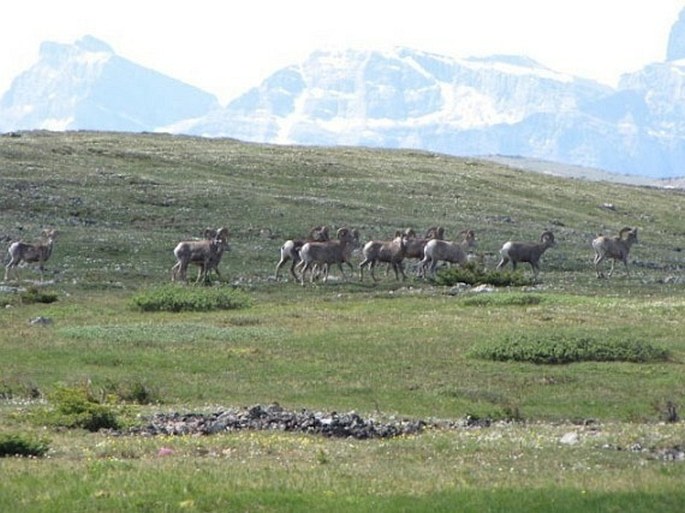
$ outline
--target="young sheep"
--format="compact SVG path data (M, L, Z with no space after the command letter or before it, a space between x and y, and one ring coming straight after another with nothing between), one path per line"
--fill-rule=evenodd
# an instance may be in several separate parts
M539 273L539 261L543 253L549 248L556 244L552 231L544 231L540 237L540 243L518 242L507 241L500 250L501 259L496 268L498 270L504 267L510 260L515 271L518 264L526 262L530 264L533 270L535 281Z
M223 278L218 267L224 253L231 250L228 240L228 230L225 228L220 228L216 230L208 227L204 232L204 238L208 240L220 241L220 244L212 254L206 265L204 261L191 261L190 263L199 266L196 283L200 281L203 277L207 280L211 271L214 271L219 279Z
M323 281L326 282L328 278L330 264L337 264L344 276L342 265L345 262L352 270L352 265L350 259L352 252L358 243L359 235L358 231L344 227L337 230L337 239L333 240L318 242L314 241L305 243L302 247L299 252L301 271L300 281L303 286L307 270L312 270L311 281L315 280L314 266L317 266L323 270L324 276Z
M389 264L394 271L396 280L399 280L399 274L401 274L403 280L406 279L402 262L405 255L407 239L407 235L398 230L395 235L394 239L387 241L370 241L365 244L362 250L364 260L359 264L360 272L360 281L363 281L363 273L365 267L369 267L373 280L377 281L374 271L375 267L378 262L384 262Z
M329 228L326 226L317 226L311 230L307 239L294 239L288 240L280 247L280 259L276 267L275 279L278 280L281 267L290 260L291 261L290 272L295 280L300 280L295 272L295 267L300 261L299 251L306 242L322 242L330 240L329 233Z
M185 282L187 270L189 264L200 265L200 270L196 283L207 278L208 273L212 268L218 272L218 264L227 245L228 233L228 229L224 227L217 230L213 237L207 238L202 240L186 241L179 242L173 251L178 262L171 268L171 278L173 282L179 279ZM211 236L211 230L205 234Z
M43 281L44 269L45 262L50 258L55 240L58 232L54 229L50 230L45 229L42 233L44 239L34 244L30 244L19 241L11 244L8 249L10 259L8 263L5 267L5 273L4 280L8 281L11 269L15 269L15 277L17 274L16 267L23 261L29 263L38 263L39 268L41 275L41 281Z
M432 275L434 275L438 262L443 261L450 263L455 263L461 266L465 265L468 261L468 256L466 252L469 248L475 247L476 243L475 231L471 230L465 230L459 233L464 237L461 242L450 242L438 239L432 239L427 242L424 249L424 255L419 268L422 275L426 276L426 269Z
M626 270L626 274L629 275L628 262L628 257L630 249L633 244L638 242L637 233L637 228L624 227L619 233L619 237L608 237L600 235L592 241L592 246L595 252L594 263L597 278L603 278L605 277L598 265L606 258L611 258L611 266L608 277L612 275L615 262L619 261L623 262ZM625 238L623 234L628 234Z

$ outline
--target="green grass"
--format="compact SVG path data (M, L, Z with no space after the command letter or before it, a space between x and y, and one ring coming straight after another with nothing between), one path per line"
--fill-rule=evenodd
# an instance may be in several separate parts
M1 511L322 511L454 511L550 511L673 511L680 511L684 466L629 449L683 446L682 423L663 423L668 408L685 409L683 318L685 314L683 192L570 180L517 171L489 163L420 152L254 145L227 140L140 134L30 132L16 138L0 138L0 240L36 237L45 226L61 232L46 271L47 285L35 284L40 274L28 266L0 292L0 436L50 437L49 452L40 459L2 458ZM523 265L514 282L499 282L496 292L476 292L414 278L397 283L391 275L374 284L350 276L312 285L273 280L280 244L321 224L358 227L364 240L387 237L397 229L444 225L449 238L466 228L474 229L488 269L495 267L500 244L509 238L535 240L544 229L552 229L559 244L543 255L539 283L531 285L531 271ZM57 427L39 416L57 405L58 392L85 386L97 400L87 408L111 407L125 424L158 410L201 410L277 402L288 408L358 412L365 416L427 418L456 422L468 416L493 419L493 428L436 430L414 437L382 441L331 440L283 433L239 433L200 438L132 438ZM175 242L223 225L229 226L231 248L220 265L223 277L210 287L169 285ZM611 280L594 279L589 242L596 232L617 233L622 226L639 226L641 242L631 250L631 275L618 268ZM530 356L531 347L554 354L559 333L573 364L543 365ZM598 358L607 348L596 345L609 339L609 351L651 349L668 358ZM494 347L508 358L474 358L474 352ZM559 443L569 430L581 434L577 446ZM511 356L512 343L528 347L522 359ZM39 315L53 321L48 325L29 324ZM459 270L443 274L463 282ZM608 201L616 205L614 212L599 207ZM170 456L158 456L162 447L172 449ZM508 276L489 273L486 282Z

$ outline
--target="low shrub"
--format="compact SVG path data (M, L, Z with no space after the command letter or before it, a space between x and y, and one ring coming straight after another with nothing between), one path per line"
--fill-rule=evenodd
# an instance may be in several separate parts
M142 405L157 404L162 403L158 391L146 383L134 380L120 383L110 382L105 385L103 389L108 396L115 397L122 402Z
M145 290L137 294L131 299L131 303L134 308L147 312L160 311L174 312L193 311L229 310L249 307L249 299L245 293L237 289L226 287L191 287L172 284Z
M480 294L470 295L460 300L460 303L467 306L477 306L481 307L494 306L530 306L537 305L543 302L543 296L532 293L518 293L514 294L500 293L494 294Z
M45 440L40 440L23 435L9 434L0 434L0 457L42 457L49 451L49 443Z
M522 334L507 335L498 340L473 347L469 356L496 361L514 361L541 364L566 364L575 362L592 361L604 362L615 361L642 363L668 360L669 354L667 350L655 346L648 342L616 336L570 333L558 333Z
M21 303L26 304L43 303L47 304L51 303L56 302L58 298L58 294L55 292L47 290L39 289L35 287L32 287L23 292L20 295L20 299Z
M464 283L471 285L513 286L528 286L533 284L532 280L524 277L523 273L517 272L503 272L486 270L472 263L470 263L462 267L456 266L439 270L436 274L433 280L436 285L449 286L453 286L459 283Z
M118 429L120 425L113 405L104 403L95 397L88 385L72 387L58 387L49 397L50 402L54 404L54 409L46 414L45 421L49 424L69 428L81 428L93 432L103 429Z

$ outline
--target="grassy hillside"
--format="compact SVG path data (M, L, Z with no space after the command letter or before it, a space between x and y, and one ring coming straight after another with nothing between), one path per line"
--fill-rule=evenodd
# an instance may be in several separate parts
M132 286L166 279L173 260L172 250L177 240L198 235L204 227L226 225L232 232L233 252L224 265L234 277L264 278L272 274L282 240L305 234L313 224L350 225L360 229L363 240L388 236L398 228L412 227L419 231L436 224L446 226L448 237L467 227L476 230L482 251L493 255L508 238L536 239L544 228L554 230L560 245L545 256L544 272L567 271L589 276L590 240L596 232L615 234L622 226L639 226L641 245L634 247L634 258L648 283L676 270L684 261L683 192L570 180L517 171L494 164L428 153L347 148L310 148L255 145L233 141L146 134L76 133L30 133L0 138L1 200L0 235L10 239L36 237L42 227L56 227L61 233L51 266L62 283L121 283ZM601 207L612 203L614 210Z
M685 404L683 317L685 313L683 192L562 178L515 170L493 163L414 151L274 146L156 134L30 132L0 138L0 249L3 253L10 240L36 238L44 227L60 230L44 284L31 290L39 275L31 268L20 269L21 280L0 284L0 387L0 436L17 433L50 438L49 458L38 460L0 459L4 480L0 501L1 511L302 511L453 511L456 503L465 511L564 511L680 511L684 466L657 457L664 451L684 446L681 417ZM399 228L443 225L451 238L467 227L475 230L489 269L496 265L499 246L510 238L535 240L543 230L552 229L559 244L542 257L541 283L534 287L504 287L491 294L457 293L412 276L401 284L389 275L376 284L353 277L305 287L273 276L281 243L320 224L358 227L363 240L387 237ZM58 393L85 387L129 424L154 410L192 411L277 402L287 408L347 411L383 418L441 419L452 425L465 418L493 420L493 428L432 430L419 436L382 441L330 440L292 433L226 433L209 437L118 437L53 426ZM213 288L179 287L180 293L241 292L250 300L247 309L171 313L140 311L131 300L169 282L175 242L200 235L205 226L230 228L232 248L220 265L226 279ZM597 232L615 234L624 226L638 226L640 243L631 250L631 276L619 267L610 280L595 279L589 242ZM39 316L50 320L45 326L28 323ZM35 302L43 291L57 301Z

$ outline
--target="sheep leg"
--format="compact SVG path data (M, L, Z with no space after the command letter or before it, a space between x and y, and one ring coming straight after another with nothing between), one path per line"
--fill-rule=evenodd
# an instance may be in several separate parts
M4 281L8 281L10 272L11 269L14 268L13 262L11 262L5 266L5 272Z
M306 273L310 266L310 263L304 263L304 261L301 262L302 266L300 280L301 285L303 286L306 284L304 283L305 279Z
M430 262L430 258L426 257L425 257L419 262L417 270L417 275L422 278L425 278L426 274L426 269Z
M605 277L603 273L600 268L599 264L604 260L604 255L599 253L595 254L594 263L596 273L596 277L600 279Z
M398 270L402 277L402 281L406 281L406 275L404 271L404 267L403 262L399 261L400 262L394 262L393 267L394 265L396 278L397 279L399 280L398 275Z
M509 259L508 258L503 256L500 261L496 267L497 272L498 271L502 269L509 261Z
M281 267L290 259L287 255L286 255L281 254L281 258L277 264L275 272L275 279L278 280ZM295 264L294 260L291 265L291 273L293 273L293 268Z
M376 260L372 260L370 264L370 273L374 282L376 282L379 280L378 279L375 274Z
M360 274L360 282L364 281L363 280L363 276L364 270L365 267L369 266L369 265L371 261L367 259L365 259L359 264Z
M533 272L533 281L536 283L539 272L539 266L538 264L534 264L531 262L530 264L532 268Z
M616 259L612 259L611 261L611 265L610 269L608 273L608 277L611 277L613 273Z
M290 268L290 272L294 279L296 280L298 279L297 275L295 271L297 264L299 264L299 260L297 260L293 258L292 261Z

